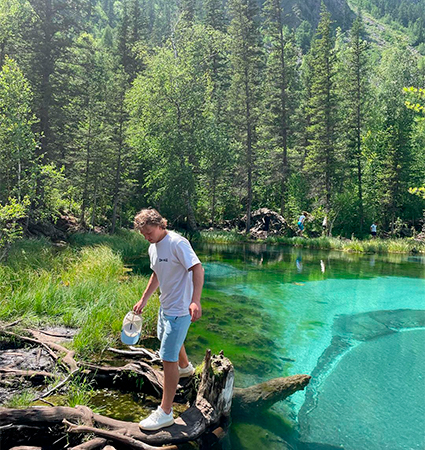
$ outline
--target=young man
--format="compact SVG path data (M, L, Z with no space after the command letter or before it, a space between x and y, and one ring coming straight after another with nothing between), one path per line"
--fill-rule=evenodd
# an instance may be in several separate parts
M172 405L180 377L193 375L194 370L185 351L184 342L191 322L198 320L202 314L200 301L204 278L204 271L200 261L187 240L175 232L166 229L167 222L155 209L144 209L137 214L134 221L134 226L151 244L149 248L150 266L153 271L146 288L140 300L133 307L134 313L141 314L148 300L158 287L160 288L160 306L157 329L158 337L161 341L160 354L164 369L164 387L161 405L150 416L139 423L139 427L143 430L156 430L174 424Z

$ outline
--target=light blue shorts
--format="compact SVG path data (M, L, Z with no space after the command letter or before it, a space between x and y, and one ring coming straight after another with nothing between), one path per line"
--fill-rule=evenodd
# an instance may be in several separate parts
M168 362L177 362L178 360L180 350L185 340L191 321L191 315L179 316L180 317L165 315L161 307L158 314L157 333L158 338L161 342L160 351L159 351L161 359Z

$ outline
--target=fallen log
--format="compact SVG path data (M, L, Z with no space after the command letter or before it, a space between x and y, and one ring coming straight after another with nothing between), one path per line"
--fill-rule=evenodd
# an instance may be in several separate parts
M26 378L38 384L46 381L47 380L54 380L58 378L58 376L52 373L43 371L26 370L22 370L11 368L0 368L0 375L2 374L15 377L19 377Z
M25 336L20 335L13 332L7 331L1 328L0 329L0 334L1 334L15 338L22 341L27 342L34 344L43 346L52 358L56 361L60 358L55 353L45 344L36 339L35 339Z
M139 441L129 436L122 434L117 431L110 431L88 426L80 425L75 425L71 423L64 419L63 423L68 426L68 432L80 434L85 433L92 433L94 434L116 442L125 446L131 449L138 450L158 450L160 447L154 447L145 443ZM178 450L175 445L169 446L161 447L162 450ZM122 431L126 432L126 429L122 430Z
M0 328L0 334L13 337L24 342L28 342L43 347L54 360L59 363L64 365L68 370L73 371L77 369L78 367L77 363L74 358L75 352L67 349L64 347L56 343L52 338L45 335L35 330L30 329L26 330L33 335L33 338L23 336L13 332L5 330L4 328ZM60 352L65 354L65 356L61 357L53 350L61 351Z
M17 446L19 447L14 447L9 450L42 450L42 447L26 446Z
M246 388L235 388L233 395L233 412L237 414L258 414L267 409L277 402L285 399L297 391L302 390L307 386L311 378L309 375L296 375L288 377L277 378Z
M152 364L157 364L162 367L162 361L159 356L158 352L152 352L146 349L142 348L138 348L130 346L130 350L124 350L118 349L111 347L108 348L108 351L121 355L126 356L132 358L141 358L146 360Z
M94 413L87 407L36 407L25 409L12 409L0 408L0 426L13 427L30 424L32 426L44 428L66 424L70 433L91 433L99 437L115 441L136 449L148 449L154 446L176 444L195 440L199 437L209 428L219 424L222 418L228 417L230 413L234 376L233 367L229 360L222 355L212 356L209 350L205 358L198 394L193 405L175 420L175 424L167 428L153 432L142 432L139 428L137 423L127 422L113 419ZM174 445L168 448L176 448Z
M72 450L87 450L106 449L105 445L107 444L107 440L103 438L94 438L96 439L91 439L91 440L84 443L71 448L69 449Z
M124 445L133 449L150 449L159 446L178 444L196 440L209 430L219 430L230 416L232 398L236 414L254 414L269 407L274 403L284 399L296 391L304 389L311 378L305 374L271 380L245 389L233 389L234 373L232 363L221 354L211 356L211 352L207 351L204 361L198 389L193 404L177 418L172 426L153 432L142 432L136 423L121 421L94 413L87 407L78 406L74 408L62 407L37 407L26 409L0 409L0 429L5 437L10 430L16 435L16 430L21 427L30 425L39 430L54 429L64 436L64 424L67 427L65 431L74 436L74 446L78 443L75 439L77 434L94 434L93 443L99 447L81 447L81 443L73 448L80 450L94 448L103 448L98 439L103 439L107 442L116 442L118 448ZM134 362L121 367L104 367L91 364L80 364L80 368L84 373L94 377L97 381L103 379L112 382L113 378L128 377L137 380L136 373L155 385L158 396L162 395L163 373L142 362ZM30 445L31 441L25 440L18 443ZM15 445L19 442L12 441Z
M60 359L68 368L71 372L75 371L78 367L77 363L74 358L75 352L64 347L56 342L54 337L45 334L39 331L31 329L26 330L31 333L36 340L44 344L54 350L61 352L66 355Z
M154 369L148 364L139 360L138 362L133 362L120 367L106 366L101 366L89 363L80 363L81 368L83 368L85 374L90 376L101 385L109 385L109 386L122 384L127 386L127 388L132 387L132 383L137 383L137 378L133 375L138 375L148 382L158 396L162 396L163 384L163 372Z

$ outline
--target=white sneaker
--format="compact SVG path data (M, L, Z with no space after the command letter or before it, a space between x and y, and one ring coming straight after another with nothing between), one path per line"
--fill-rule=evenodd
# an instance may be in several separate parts
M179 376L180 378L189 377L193 375L195 371L195 370L192 364L189 362L188 366L184 368L180 368L179 366Z
M162 408L159 405L157 409L147 418L139 422L140 429L145 430L152 431L157 430L161 428L170 426L174 424L173 411L171 410L170 414L166 414Z

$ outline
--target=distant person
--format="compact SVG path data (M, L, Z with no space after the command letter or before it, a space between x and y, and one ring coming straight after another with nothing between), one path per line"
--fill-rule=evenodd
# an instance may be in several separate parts
M371 234L373 239L377 238L376 237L377 231L377 226L375 222L374 221L370 227Z
M325 262L322 260L320 260L320 265L322 274L323 273L325 273L326 269Z
M149 299L159 286L160 290L160 307L158 317L157 333L161 344L159 353L163 362L164 378L164 384L161 404L150 416L139 423L139 427L143 430L156 430L174 424L172 405L180 377L192 376L194 369L188 358L185 350L184 343L190 324L201 317L202 313L200 300L204 279L204 272L201 263L187 239L174 232L166 230L167 222L155 209L144 209L136 215L134 222L134 228L142 234L150 243L149 251L150 265L153 272L140 300L134 305L133 310L136 314L142 314Z
M323 230L322 232L323 236L326 236L327 232L328 222L327 216L325 216L322 223L322 230Z
M298 220L298 232L299 236L303 237L303 232L305 227L304 225L307 213L308 212L303 211Z

